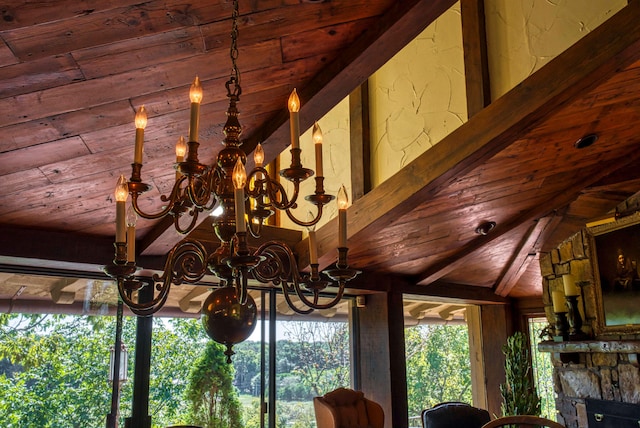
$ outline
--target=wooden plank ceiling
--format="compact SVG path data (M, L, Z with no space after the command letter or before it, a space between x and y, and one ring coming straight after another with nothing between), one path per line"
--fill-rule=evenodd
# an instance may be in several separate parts
M467 298L540 297L542 288L537 259L540 252L551 250L590 220L605 215L640 189L638 140L640 133L640 5L632 3L510 92L473 115L468 122L394 176L359 199L349 209L349 263L365 272L354 285L354 289L380 289L373 277L390 277L429 294ZM169 191L174 175L169 166L177 137L185 134L189 116L187 94L195 74L202 80L205 94L201 110L200 159L213 160L219 149L227 104L224 83L229 77L230 1L62 1L43 3L17 2L2 9L0 56L0 170L3 190L0 194L0 262L4 270L95 270L113 258L114 184L119 174L129 175L134 131L132 120L135 108L143 104L149 113L143 175L155 188L144 196L146 207L161 207L160 195ZM305 129L365 81L377 69L455 2L448 0L278 0L240 1L239 65L243 91L240 106L245 151L249 152L262 140L270 161L287 146L288 123L284 103L294 87L302 98L301 127ZM142 266L157 269L165 251L179 239L165 221L140 221L138 227ZM318 230L322 265L335 262L335 221ZM577 150L573 142L590 133L599 135L596 144ZM497 225L487 236L475 233L476 227L491 220ZM3 299L11 299L16 289L0 290ZM304 261L306 244L298 241L297 248Z

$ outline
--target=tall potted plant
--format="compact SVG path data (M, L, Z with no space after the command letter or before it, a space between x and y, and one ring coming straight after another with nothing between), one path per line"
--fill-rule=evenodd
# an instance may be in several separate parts
M503 416L514 415L532 415L539 416L541 412L541 401L538 395L534 382L533 375L533 371L528 343L525 335L521 332L517 332L509 337L502 350L505 356L505 372L506 382L499 387L503 398L502 410Z

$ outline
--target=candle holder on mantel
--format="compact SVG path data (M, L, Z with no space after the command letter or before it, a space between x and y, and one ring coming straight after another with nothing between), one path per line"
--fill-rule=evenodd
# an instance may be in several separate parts
M568 313L569 333L569 341L575 341L584 340L588 339L588 335L582 331L583 321L579 311L578 302L578 296L566 296L568 309L569 309Z
M567 315L567 309L566 300L563 292L559 290L553 290L551 293L553 307L553 311L555 315L555 333L553 337L553 341L559 342L568 340L569 325Z
M569 337L570 341L588 340L588 335L582 331L583 320L582 319L579 308L578 299L581 294L582 287L586 282L582 281L576 282L572 274L563 275L563 282L566 301L566 305L568 309Z
M553 337L554 342L558 342L567 341L569 338L569 324L567 314L567 312L555 312L555 333Z

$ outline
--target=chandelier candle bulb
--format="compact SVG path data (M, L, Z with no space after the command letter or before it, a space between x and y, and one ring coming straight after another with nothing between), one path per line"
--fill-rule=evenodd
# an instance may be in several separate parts
M339 229L338 238L339 236L338 248L347 248L347 214L346 212L348 204L348 199L344 185L340 189L338 193L337 201L338 205L338 219Z
M234 190L235 210L236 232L246 233L244 194L244 187L246 183L246 172L243 163L239 157L234 167L232 175L233 175Z
M198 77L196 77L190 88L189 96L191 103L190 117L189 140L193 142L198 142L198 132L199 110L200 104L203 97L203 93L201 85Z
M181 136L176 144L176 162L183 162L186 154L187 149L187 145L183 136Z
M323 137L321 129L318 123L319 122L315 122L313 127L312 136L313 140L315 144L316 168L316 176L323 177L323 162L322 153Z
M127 182L124 175L120 175L115 189L116 209L116 235L115 239L117 243L126 243L125 211L125 203L128 196L128 191Z
M144 106L141 106L135 116L135 121L136 133L135 137L134 158L134 163L138 164L142 164L143 151L144 135L144 130L146 126L147 122L147 115Z
M580 296L580 288L576 285L574 276L570 274L564 274L563 277L564 292L566 296Z
M181 136L176 144L175 152L176 150L176 163L180 163L183 162L186 154L187 149L187 145L183 136ZM180 178L181 177L181 173L177 169L177 164L176 167L176 180Z
M292 149L299 149L299 119L300 101L295 87L288 100L288 107L290 114L290 123L291 143Z
M566 313L568 310L566 306L566 300L564 295L562 291L552 291L552 299L553 309L554 313Z
M261 144L259 143L258 143L254 151L254 162L256 167L261 167L263 166L264 158L264 151Z

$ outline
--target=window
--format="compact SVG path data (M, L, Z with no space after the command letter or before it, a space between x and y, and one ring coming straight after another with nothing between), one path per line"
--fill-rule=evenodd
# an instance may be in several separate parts
M405 299L405 342L409 427L422 427L420 416L422 411L441 402L452 401L472 402L472 394L469 351L468 329L464 320L465 306L423 302L413 302Z
M538 351L537 345L540 340L541 334L543 330L548 324L547 318L529 318L528 322L531 347L531 355L534 374L534 379L538 394L541 400L541 416L554 420L556 416L555 397L553 382L553 368L549 353L542 353Z

